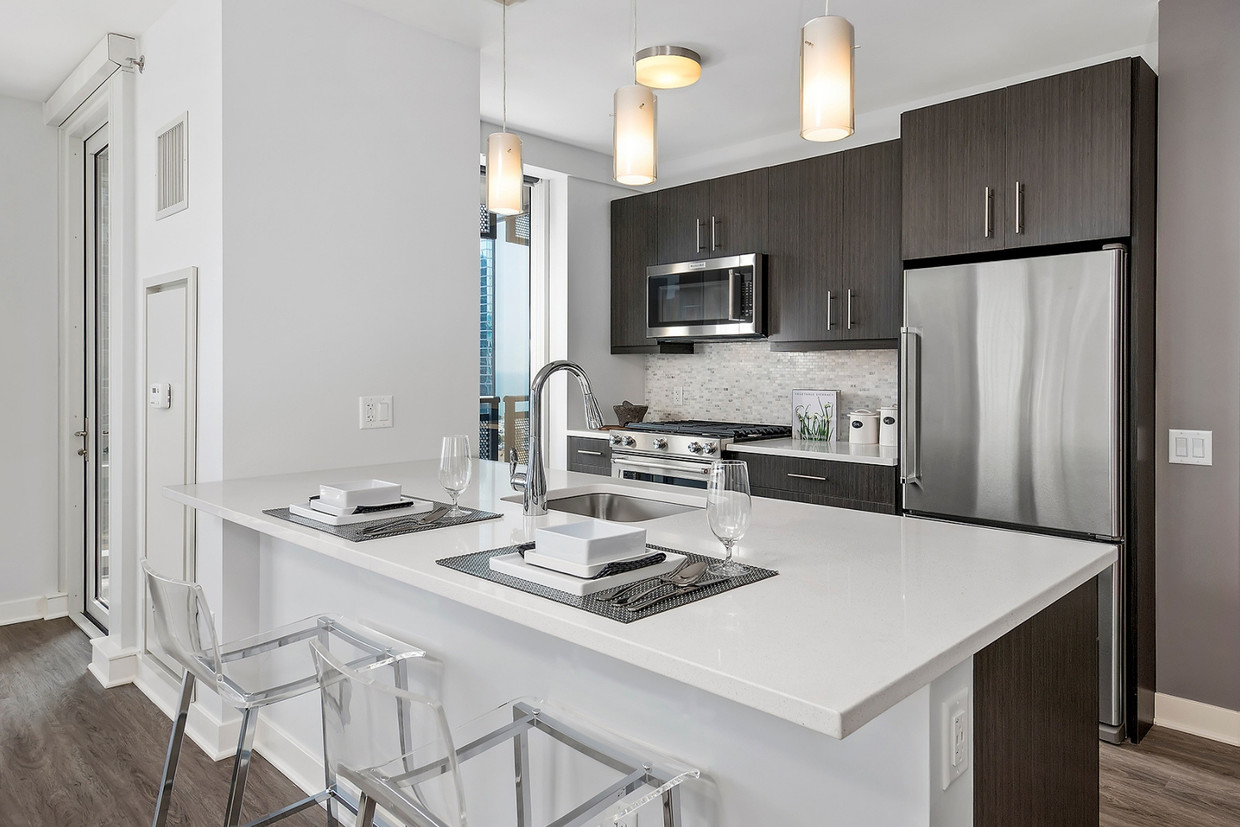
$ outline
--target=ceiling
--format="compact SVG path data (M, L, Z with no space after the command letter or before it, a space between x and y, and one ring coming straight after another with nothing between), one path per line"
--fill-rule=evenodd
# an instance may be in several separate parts
M833 0L831 12L847 17L856 28L856 101L858 115L936 97L1143 46L1157 40L1157 0ZM823 12L823 0L638 0L638 47L663 44L690 46L704 56L703 80L690 88L658 92L660 159L665 162L798 131L798 45L800 25ZM631 82L631 8L629 0L518 0L508 10L508 127L610 155L612 94L617 86ZM0 0L0 95L44 101L105 32L142 33L174 0ZM501 6L494 0L346 0L356 5L481 50L481 113L485 121L500 121Z

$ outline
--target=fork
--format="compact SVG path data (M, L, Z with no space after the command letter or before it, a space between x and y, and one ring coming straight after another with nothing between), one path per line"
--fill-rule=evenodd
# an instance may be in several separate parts
M412 525L425 525L433 523L442 518L448 512L447 508L441 507L424 515L412 516L377 525L368 526L361 529L360 533L367 536L380 535L391 531L403 529Z

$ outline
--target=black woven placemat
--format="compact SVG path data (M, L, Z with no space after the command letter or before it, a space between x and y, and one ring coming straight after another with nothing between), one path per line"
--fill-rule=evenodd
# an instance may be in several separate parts
M394 528L390 531L368 534L363 534L362 529L383 524L383 520L378 520L340 526L334 526L305 518L291 513L287 507L264 510L264 514L312 528L355 542L394 537L409 533L431 530L499 518L501 514L462 507L468 514L462 517L444 517L429 524L411 523ZM433 508L450 507L450 504L434 501ZM393 517L390 522L395 523L407 517Z
M777 571L749 565L745 574L717 581L693 590L670 597L643 610L631 611L590 595L579 596L510 576L492 571L489 564L492 557L533 548L533 543L483 551L437 560L440 565L599 615L623 623L628 623L777 575ZM712 558L694 553L648 544L648 549L685 555L692 561L716 562L717 558Z

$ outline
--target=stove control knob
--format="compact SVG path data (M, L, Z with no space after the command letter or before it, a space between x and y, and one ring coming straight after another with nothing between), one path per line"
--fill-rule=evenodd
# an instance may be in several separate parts
M618 446L623 445L624 441L624 437L619 434L614 434L610 437L610 441L613 446Z
M653 444L654 448L658 449L663 450L667 449L668 445L667 439L662 437L658 437L653 440Z
M687 444L687 448L691 453L696 454L702 453L705 449L704 445L696 441Z
M708 443L703 446L703 453L708 454L712 454L716 453L717 449L717 443Z
M624 445L627 447L633 447L636 445L636 441L634 437L630 436L624 436Z

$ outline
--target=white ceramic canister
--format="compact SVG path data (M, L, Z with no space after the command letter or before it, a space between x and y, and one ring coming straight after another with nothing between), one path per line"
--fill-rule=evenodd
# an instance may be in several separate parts
M856 410L849 413L849 444L874 444L878 442L879 432L879 414L869 410Z
M898 405L880 407L879 412L880 419L879 430L879 445L893 447L898 445L899 426L898 421Z

